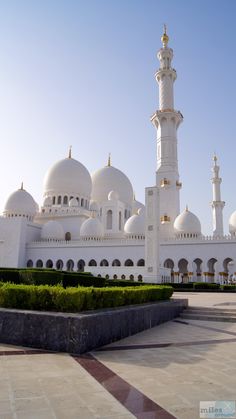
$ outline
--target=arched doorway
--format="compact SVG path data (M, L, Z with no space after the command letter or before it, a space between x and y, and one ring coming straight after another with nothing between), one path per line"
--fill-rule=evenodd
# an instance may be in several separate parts
M202 273L202 265L203 261L199 258L196 258L193 262L193 271L194 279L198 281L199 280L201 279Z
M37 268L42 268L43 266L43 261L41 260L37 260L36 265Z
M58 270L62 270L63 268L63 261L61 260L57 260L56 265L56 269Z
M210 258L212 259L209 259L207 263L208 269L208 282L214 282L215 276L215 264L217 261L218 260L214 258Z
M74 261L70 259L71 260L68 260L66 265L67 271L73 271L74 267Z
M180 277L181 282L188 282L188 261L185 259L183 258L179 260L178 265Z
M79 260L77 264L77 268L79 272L84 272L85 261L83 260Z
M53 264L52 260L48 259L50 260L47 260L46 264L46 268L51 268L49 269L53 268Z

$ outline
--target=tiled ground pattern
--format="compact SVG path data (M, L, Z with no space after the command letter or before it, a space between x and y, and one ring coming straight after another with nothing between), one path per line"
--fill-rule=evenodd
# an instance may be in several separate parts
M74 358L67 354L57 354L31 350L4 345L0 345L0 419L94 419L126 419L136 417L140 419L168 419L175 417L179 419L199 419L199 400L236 400L236 358L235 354L236 324L193 320L167 323L125 339L84 357ZM190 298L190 305L199 306L212 306L223 308L228 306L236 308L236 294L189 294L184 297Z

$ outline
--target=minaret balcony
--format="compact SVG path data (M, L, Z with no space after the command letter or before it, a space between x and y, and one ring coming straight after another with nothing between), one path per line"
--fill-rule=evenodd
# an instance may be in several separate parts
M166 215L164 215L160 217L160 220L162 224L169 223L170 221L170 217Z
M170 181L166 178L163 178L162 180L161 178L160 185L162 188L166 187L170 185Z
M176 181L176 187L179 189L183 188L182 187L182 182Z

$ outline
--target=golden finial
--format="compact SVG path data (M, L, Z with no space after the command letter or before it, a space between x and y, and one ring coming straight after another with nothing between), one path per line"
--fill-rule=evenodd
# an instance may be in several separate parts
M71 158L72 154L72 146L70 146L69 149L69 153L68 158Z
M111 153L109 153L108 158L108 162L107 166L110 167L111 165Z
M23 182L21 182L21 185L20 190L24 190L23 186Z
M168 43L169 39L168 34L167 36L167 31L166 24L164 24L164 32L161 38L162 43L164 48L165 47L166 47Z

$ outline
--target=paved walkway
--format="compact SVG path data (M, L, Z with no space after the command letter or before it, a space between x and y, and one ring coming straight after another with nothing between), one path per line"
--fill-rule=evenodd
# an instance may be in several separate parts
M55 354L4 345L0 345L0 399L0 419L85 419L102 418L107 419L150 418L167 419L175 418L182 419L199 419L199 400L236 400L236 324L219 322L191 320L181 324L178 320L169 322L107 346L82 357L73 357L67 354ZM187 297L194 306L236 307L236 294L179 293L174 297Z

